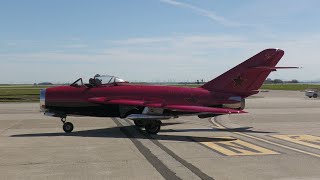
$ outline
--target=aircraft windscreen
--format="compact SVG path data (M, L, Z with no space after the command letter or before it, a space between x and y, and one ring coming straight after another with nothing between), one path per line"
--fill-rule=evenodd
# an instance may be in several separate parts
M75 82L74 82L70 85L72 86L82 86L83 84L82 78L77 79Z

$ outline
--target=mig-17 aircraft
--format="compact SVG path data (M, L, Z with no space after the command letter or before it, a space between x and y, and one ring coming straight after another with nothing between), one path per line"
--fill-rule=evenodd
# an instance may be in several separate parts
M59 117L63 123L63 130L70 133L73 129L73 124L70 122L66 122L66 117L74 115L78 116L113 117L126 118L134 121L134 124L139 127L144 127L147 133L154 134L158 133L161 127L161 120L169 119L187 115L196 115L201 118L213 117L219 115L245 113L243 110L245 106L245 98L259 92L258 90L272 71L284 68L296 68L294 67L275 67L284 54L284 51L279 49L266 49L226 72L214 79L196 88L179 87L171 86L149 85L133 84L114 76L103 76L97 75L85 84L81 77L69 86L61 86L42 89L40 93L40 107L44 114L50 116Z

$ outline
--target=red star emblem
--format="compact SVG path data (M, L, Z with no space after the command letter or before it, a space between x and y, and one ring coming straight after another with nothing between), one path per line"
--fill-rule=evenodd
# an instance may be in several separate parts
M242 87L245 80L246 79L243 79L239 74L237 77L232 79L234 83L235 86L239 86Z
M270 59L272 55L268 54L265 55L266 59Z

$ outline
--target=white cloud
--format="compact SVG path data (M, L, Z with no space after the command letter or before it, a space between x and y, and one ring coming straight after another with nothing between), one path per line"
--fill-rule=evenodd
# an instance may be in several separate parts
M189 9L200 15L204 16L216 22L226 26L246 26L246 25L241 23L232 21L227 19L227 18L217 15L214 11L207 10L190 4L177 1L173 0L160 0L161 2L174 6L181 8L184 8Z
M165 43L172 40L172 38L168 37L156 37L152 38L132 38L124 40L119 40L111 41L111 42L116 44L119 45L128 45L132 44L136 45L141 44L150 44L161 43Z
M320 56L318 43L320 40L320 35L315 35L301 36L297 38L281 37L277 37L264 41L259 41L254 38L250 39L242 36L218 35L187 35L160 37L141 38L140 37L111 41L106 48L100 47L102 50L95 53L78 53L65 51L63 52L41 52L0 54L0 59L3 70L0 75L0 82L5 81L7 67L16 66L15 74L18 78L24 76L19 68L22 69L26 68L31 70L27 74L34 74L36 80L39 73L43 78L47 76L47 79L55 79L59 77L57 74L91 74L99 73L114 74L121 76L129 80L148 81L174 79L178 81L194 80L200 77L208 80L222 73L232 67L266 48L282 48L286 53L279 66L303 66L304 68L300 70L285 70L275 73L270 77L305 80L319 78L318 69ZM40 73L43 70L50 67L50 73ZM56 81L62 81L66 77L62 77ZM1 77L5 78L1 81Z
M188 60L193 60L198 58L205 59L214 59L216 53L222 54L228 52L227 54L234 54L243 51L241 54L245 55L245 52L251 52L256 53L266 48L281 48L288 52L288 54L293 54L297 55L292 59L305 59L304 55L308 54L309 60L303 63L312 63L317 62L317 60L319 49L317 45L320 39L320 35L311 35L294 39L282 38L275 38L271 40L262 42L252 39L245 38L240 36L220 35L186 35L182 36L157 37L145 38L133 38L111 41L109 45L112 48L106 48L95 53L79 53L64 51L66 52L43 52L21 53L0 54L1 61L11 62L27 62L31 60L34 62L58 61L73 62L91 62L112 61L116 60L126 62L134 60L137 61L155 61L159 60L164 61L177 61L181 59ZM83 46L74 46L78 48ZM215 51L215 54L210 53Z

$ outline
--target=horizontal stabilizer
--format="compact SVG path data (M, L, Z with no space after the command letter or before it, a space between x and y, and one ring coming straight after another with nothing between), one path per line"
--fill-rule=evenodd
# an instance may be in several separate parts
M278 69L297 69L301 67L270 67L264 66L260 66L258 67L253 67L250 69L258 69L269 70L274 71Z

